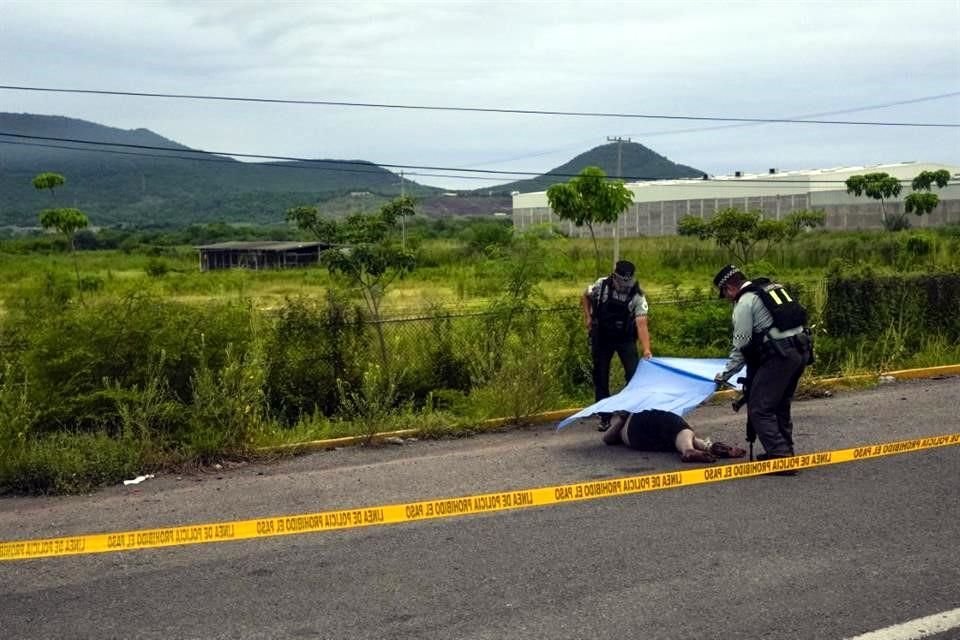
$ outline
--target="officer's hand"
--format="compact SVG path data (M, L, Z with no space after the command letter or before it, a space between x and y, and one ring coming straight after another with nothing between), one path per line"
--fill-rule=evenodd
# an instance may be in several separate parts
M652 357L652 352L648 350L647 350L643 352L643 358L647 360L651 359Z

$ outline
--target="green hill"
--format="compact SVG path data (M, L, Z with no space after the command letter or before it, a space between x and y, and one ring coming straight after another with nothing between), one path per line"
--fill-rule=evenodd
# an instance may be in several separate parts
M145 129L124 130L60 116L0 113L0 225L35 225L39 209L52 206L74 206L86 212L94 224L175 225L212 221L281 222L286 208L335 200L338 212L370 209L370 202L379 203L399 193L399 177L375 164L363 161L326 160L252 163L206 153L199 153ZM64 174L68 183L53 195L35 191L30 180L43 170ZM131 147L109 147L70 142L17 138L8 134L114 143ZM406 181L406 192L424 198L441 190Z
M553 169L538 177L496 186L484 188L483 193L492 190L497 193L508 194L514 191L527 192L543 191L553 184L565 182L588 166L598 166L609 176L617 176L618 152L617 143L608 143L594 148ZM625 142L622 146L622 174L627 182L642 180L651 180L701 177L705 172L688 166L675 163L639 143Z

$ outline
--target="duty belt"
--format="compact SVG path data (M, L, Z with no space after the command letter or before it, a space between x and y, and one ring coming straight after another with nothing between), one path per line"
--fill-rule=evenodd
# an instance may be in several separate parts
M800 351L805 348L804 342L800 340L800 334L784 338L778 339L769 338L766 342L763 343L763 348L768 351L783 357L787 356L784 350L788 346Z

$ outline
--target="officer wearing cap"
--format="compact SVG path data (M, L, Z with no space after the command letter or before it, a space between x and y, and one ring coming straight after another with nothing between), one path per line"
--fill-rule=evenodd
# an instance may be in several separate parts
M791 402L800 378L812 355L812 345L805 330L806 312L780 285L767 279L750 280L734 265L727 265L718 272L713 281L721 297L730 300L734 305L732 314L733 330L732 348L725 369L714 377L718 384L725 382L747 363L749 383L748 420L766 451L758 459L794 456L792 433Z
M585 290L581 300L585 324L589 335L593 368L593 379L596 402L610 396L609 382L610 370L613 354L617 354L623 366L626 382L632 377L639 363L639 357L636 341L639 336L645 360L652 357L647 321L648 303L635 278L635 267L631 262L623 260L616 263L614 271L610 275L599 279ZM601 414L601 432L609 426L610 414Z

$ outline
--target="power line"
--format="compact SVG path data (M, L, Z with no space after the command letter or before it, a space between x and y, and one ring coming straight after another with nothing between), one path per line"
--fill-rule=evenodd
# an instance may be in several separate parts
M761 118L651 114L612 112L587 112L533 109L470 107L357 102L325 100L304 100L186 94L121 91L1 85L0 89L5 90L98 95L237 102L366 108L485 113L578 117L590 117L729 122L869 126L904 127L960 128L960 123L931 123L864 121L823 120L783 118Z
M72 146L38 143L24 141L0 139L0 144L15 146L37 147L88 153L100 153L125 156L154 158L225 164L238 168L245 167L264 167L272 169L291 170L323 171L353 173L361 173L382 175L381 171L297 164L259 163L248 164L222 157L190 157L171 154L165 154ZM423 172L407 172L406 176L450 178L466 180L499 181L504 178L498 177L468 176ZM332 160L328 162L349 163L349 161Z
M225 164L235 167L265 167L270 169L320 171L352 173L361 173L382 175L381 171L307 165L298 164L258 163L247 164L227 158L213 157L190 157L167 154L67 146L0 139L0 144L19 146L37 147L91 153L99 153L128 156L167 159ZM461 179L465 180L498 181L503 179L499 177L463 176L448 174L413 172L407 172L405 176L434 177ZM330 161L347 163L349 161Z
M947 93L867 106L789 116L788 119L806 121L807 118L814 118L879 109L931 101L960 96L960 91ZM718 130L759 125L765 123L741 123L733 124L649 132L630 134L636 136L642 136L646 137L684 133Z
M43 136L37 136L0 131L0 143L15 144L22 140L39 140L106 147L154 151L167 151L176 153L203 154L186 156L167 154L139 154L133 151L125 154L195 161L218 161L237 166L248 166L243 163L230 161L229 156L290 162L300 162L333 170L338 168L322 167L329 164L344 165L357 165L362 167L377 166L382 168L432 170L505 175L572 178L580 175L575 173L550 172L543 174L533 171L478 169L424 165L375 163L370 161L317 159L287 156L193 149L181 149L169 147ZM747 178L742 181L754 184L767 183L778 185L794 183L809 184L844 184L844 180L814 179L791 179ZM620 175L607 178L629 181L657 182L664 180L676 180L676 178L667 178ZM693 181L703 180L718 183L735 183L737 178L716 178L703 174L703 178L689 178ZM81 150L89 152L110 152L114 149L82 148L54 145L44 145L59 149ZM268 163L258 163L254 166L285 167L294 168L298 165L275 165ZM440 177L445 177L466 179L472 176L446 175ZM3 140L2 136L18 139L14 141ZM909 183L908 178L899 181ZM20 142L28 145L32 143Z
M859 107L853 107L840 110L785 116L790 119L801 119L888 108L898 106L945 99L960 96L960 92L946 93ZM754 126L759 126L765 123L743 123L739 124L732 124L646 132L629 134L630 137L647 137L668 135ZM558 148L521 155L474 163L470 166L475 167L498 163L551 155L563 151L579 148L595 139L595 137Z

